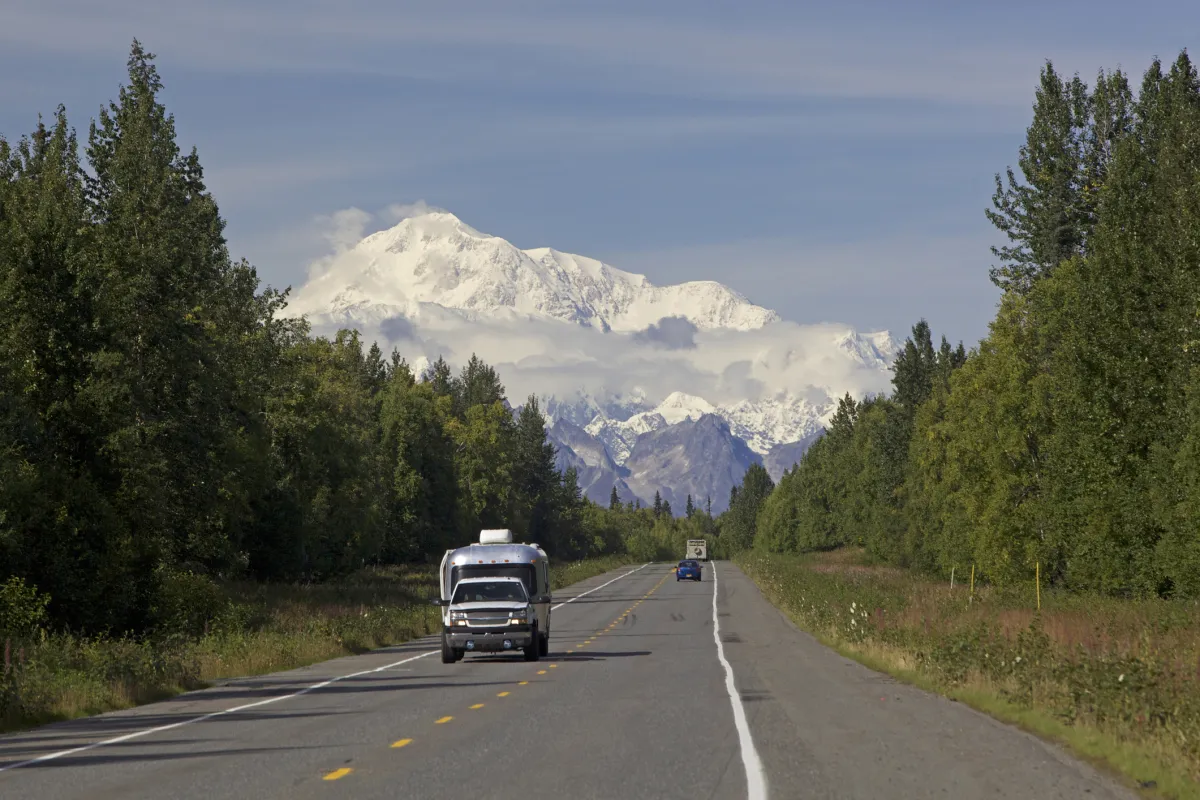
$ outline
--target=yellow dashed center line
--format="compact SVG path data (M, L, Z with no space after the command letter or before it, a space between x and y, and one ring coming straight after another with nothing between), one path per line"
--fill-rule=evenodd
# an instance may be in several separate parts
M540 670L536 673L539 675L543 675L546 674L547 671L545 670Z
M484 707L484 703L478 703L480 704L475 704L471 706L470 707L471 710L476 710Z
M509 695L509 691L504 691L506 692L501 692L496 695L499 697L505 697Z
M519 686L523 686L528 684L528 681L520 681L518 684Z
M413 740L409 738L404 738L406 739L401 739L395 742L390 746L393 748L402 748L410 744Z
M349 774L353 771L351 768L341 768L327 774L323 778L323 780L330 781L335 781Z
M454 716L446 716L436 720L435 724L443 724L448 722L452 720Z
M555 668L559 665L555 664L551 664L549 665L551 669Z

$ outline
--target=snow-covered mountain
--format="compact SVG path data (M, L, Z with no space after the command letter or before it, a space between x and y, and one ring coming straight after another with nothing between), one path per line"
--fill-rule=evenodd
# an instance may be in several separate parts
M862 333L840 324L797 325L715 281L701 281L662 286L594 259L546 248L523 250L498 237L479 232L448 212L433 211L412 216L318 262L288 308L291 314L307 316L316 333L328 335L340 327L355 327L390 350L394 347L418 369L440 356L459 366L474 352L498 370L515 405L531 393L539 398L562 467L575 466L588 497L605 504L613 487L648 501L657 489L665 497L712 496L715 510L724 506L731 476L756 461L780 475L820 435L844 392L860 398L888 390L897 344L887 331ZM701 469L704 447L713 449L714 463Z
M392 228L367 236L322 273L312 278L298 293L291 310L321 322L378 322L394 316L418 317L427 303L458 311L468 320L487 314L553 319L601 329L632 332L642 330L666 317L685 317L699 329L752 330L780 319L775 312L749 303L743 296L716 282L700 281L657 287L644 276L622 271L599 261L546 248L521 250L502 238L478 232L450 213L437 211L407 218Z
M716 415L728 424L733 434L742 440L756 453L764 456L777 445L800 441L822 430L836 410L837 401L827 397L819 405L802 398L786 395L771 399L745 400L729 405L715 406L702 398L675 391L652 409L633 414L623 419L610 417L599 410L584 429L605 443L616 462L623 465L639 435L688 420L697 420L706 413ZM552 415L566 407L559 402L548 412ZM577 419L581 416L577 407L571 407L569 412Z

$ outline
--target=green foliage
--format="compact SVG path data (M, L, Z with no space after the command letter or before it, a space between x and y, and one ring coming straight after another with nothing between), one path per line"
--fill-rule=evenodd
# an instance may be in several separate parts
M157 634L198 637L227 610L228 604L223 592L211 578L184 571L164 569L159 570L158 583L150 608L152 623Z
M50 598L38 592L35 586L27 585L21 577L11 577L0 586L0 635L27 636L40 627L46 620L46 609Z
M743 477L742 482L731 491L732 503L718 520L722 553L731 554L750 548L754 544L760 509L774 488L774 483L764 467L759 464L752 464Z

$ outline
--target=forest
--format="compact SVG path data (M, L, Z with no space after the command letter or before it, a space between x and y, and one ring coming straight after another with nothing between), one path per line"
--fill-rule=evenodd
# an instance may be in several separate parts
M760 472L748 473L740 526L738 543L768 553L797 553L857 545L878 561L949 577L954 569L1000 587L1040 578L1047 587L1119 597L1200 597L1200 174L1200 79L1185 51L1169 66L1154 60L1135 92L1124 72L1101 72L1090 87L1077 76L1067 79L1045 64L1017 168L998 175L989 218L1009 244L995 249L991 278L1002 294L987 336L969 352L935 340L926 321L918 322L895 363L892 395L861 400L844 397L826 433L775 486Z
M674 522L670 512L618 502L602 508L582 497L574 471L559 472L536 397L513 409L497 371L473 356L456 374L442 358L418 376L397 354L388 355L347 329L331 339L312 336L304 321L286 316L287 292L262 286L252 265L229 255L217 202L206 187L198 153L180 148L152 55L135 42L128 63L128 81L79 142L63 108L18 142L0 138L0 428L0 631L20 634L43 626L95 635L203 629L224 603L217 585L228 582L333 582L364 568L436 563L446 548L476 540L480 528L508 526L561 562L608 554L673 555L667 542L715 529L707 513Z

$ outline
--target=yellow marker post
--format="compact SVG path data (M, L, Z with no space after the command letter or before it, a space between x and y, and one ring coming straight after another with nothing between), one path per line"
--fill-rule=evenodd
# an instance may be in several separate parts
M974 576L975 572L975 566L973 563L972 565L970 583L970 593L973 597Z
M1040 561L1035 563L1035 585L1037 600L1037 608L1040 612Z
M353 771L351 768L341 768L327 774L323 777L323 780L330 781L335 781L349 774Z
M409 738L404 738L406 739L401 739L393 743L391 747L396 749L405 747L410 744L413 740Z

